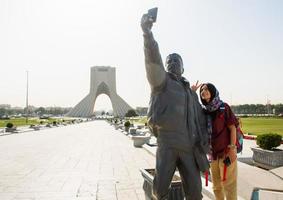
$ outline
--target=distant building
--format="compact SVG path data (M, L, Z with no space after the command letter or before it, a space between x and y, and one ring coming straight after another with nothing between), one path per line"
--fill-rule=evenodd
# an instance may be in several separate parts
M6 109L10 109L11 107L11 105L9 104L0 104L0 108L4 109L2 108Z

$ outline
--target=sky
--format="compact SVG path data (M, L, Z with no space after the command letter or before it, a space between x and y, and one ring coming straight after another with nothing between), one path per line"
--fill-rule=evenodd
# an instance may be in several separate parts
M131 107L147 106L150 98L150 89L145 74L142 32L140 26L140 21L142 14L152 7L159 7L157 20L152 29L155 38L159 45L163 61L169 53L176 52L182 56L185 70L184 75L193 85L198 79L201 83L211 82L217 87L223 100L232 105L247 104L265 104L269 99L272 104L283 103L283 36L283 0L277 0L129 0L10 0L0 0L0 98L0 104L25 107L26 95L27 70L29 75L29 104L35 106L52 106L73 107L88 94L90 81L90 67L95 66L107 66L116 67L116 84L118 93ZM97 99L95 109L111 109L110 99L102 94Z

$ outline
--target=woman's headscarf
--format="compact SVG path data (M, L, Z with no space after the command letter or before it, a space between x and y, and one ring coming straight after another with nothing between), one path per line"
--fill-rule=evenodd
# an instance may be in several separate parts
M206 83L202 85L200 89L200 98L202 103L208 112L213 112L217 110L223 103L223 102L224 101L220 100L219 93L215 86L213 84L209 83ZM211 98L209 102L207 102L203 99L201 98L201 94L202 88L205 84L206 85L211 95Z

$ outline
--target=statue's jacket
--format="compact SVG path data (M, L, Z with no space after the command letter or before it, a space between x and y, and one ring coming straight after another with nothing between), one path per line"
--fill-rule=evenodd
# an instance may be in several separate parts
M179 80L175 75L165 71L157 43L154 39L152 33L144 35L144 42L145 62L147 79L151 87L151 95L148 112L148 124L151 130L157 138L158 145L164 145L188 152L194 153L196 161L201 171L207 170L209 166L207 161L206 154L209 150L206 118L199 103L197 93L191 90L189 82L183 77Z

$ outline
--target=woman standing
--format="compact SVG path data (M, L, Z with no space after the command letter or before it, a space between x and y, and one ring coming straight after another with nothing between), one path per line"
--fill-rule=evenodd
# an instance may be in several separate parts
M222 200L226 197L227 200L233 200L237 199L237 163L236 140L236 130L237 120L231 109L229 105L220 100L219 93L215 86L210 83L205 83L200 88L200 93L201 101L204 107L207 114L208 120L208 128L210 133L211 155L211 173L213 185L213 189L215 196L217 200Z

